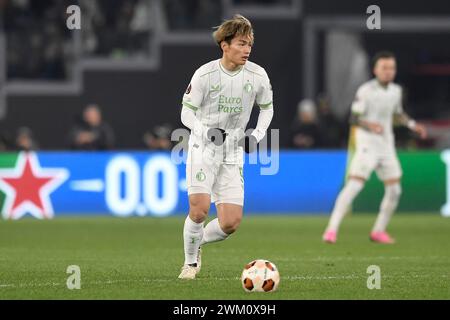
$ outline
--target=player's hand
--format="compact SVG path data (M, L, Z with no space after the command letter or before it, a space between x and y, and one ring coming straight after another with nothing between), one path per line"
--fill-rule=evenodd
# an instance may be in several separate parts
M416 124L413 129L413 131L417 133L420 137L422 139L426 139L427 137L427 130L425 126L421 124L417 123Z
M379 124L377 123L367 122L367 126L371 132L378 134L382 134L383 132L383 127Z
M216 146L219 146L223 144L226 138L227 134L224 129L218 128L210 128L207 133L207 137L209 141L213 142Z
M246 153L250 153L254 152L257 148L257 144L258 144L256 137L252 135L246 135L241 141L242 143L240 144L243 148Z

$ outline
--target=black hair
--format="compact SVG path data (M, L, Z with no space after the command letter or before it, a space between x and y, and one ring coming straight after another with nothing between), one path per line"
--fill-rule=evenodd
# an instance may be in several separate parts
M390 59L388 58L396 59L396 57L394 53L389 51L379 51L381 52L377 52L372 59L372 67L375 67L376 63L381 59Z

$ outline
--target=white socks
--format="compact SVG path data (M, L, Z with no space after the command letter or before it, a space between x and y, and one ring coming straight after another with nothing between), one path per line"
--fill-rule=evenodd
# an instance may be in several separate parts
M352 203L355 198L360 192L364 186L364 182L356 179L350 179L340 193L336 201L329 223L326 231L333 231L337 232L339 228L341 222L345 215L348 211Z
M203 223L197 223L191 220L191 219L188 215L185 221L183 232L184 242L185 264L190 264L197 263L198 250L203 236Z
M223 240L225 240L229 235L224 232L221 228L219 223L218 218L214 219L208 223L204 229L203 238L201 242L201 245L208 243L215 242Z
M372 230L374 232L384 232L389 222L392 215L396 209L399 201L402 190L400 185L398 182L397 184L389 185L385 186L385 191L383 199L380 207L380 211L374 226Z
M183 233L184 241L185 264L190 264L197 263L198 250L201 245L208 243L220 241L225 240L229 235L222 230L219 223L219 220L216 218L211 221L203 229L203 223L195 223L188 215L185 221Z

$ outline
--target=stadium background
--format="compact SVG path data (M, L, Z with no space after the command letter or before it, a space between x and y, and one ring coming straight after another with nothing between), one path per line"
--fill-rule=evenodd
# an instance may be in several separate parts
M1 17L0 46L0 178L20 169L18 159L29 159L23 150L34 151L39 168L67 170L67 178L48 196L56 216L63 214L112 214L121 216L144 215L163 216L187 213L183 166L171 163L170 153L147 142L148 136L156 136L163 128L180 128L180 103L182 95L195 69L207 61L218 58L220 53L211 36L211 28L236 12L247 16L254 24L256 40L251 60L265 67L269 74L274 90L275 114L271 128L280 129L279 171L277 175L260 175L260 169L268 164L246 165L246 213L328 213L344 180L347 152L349 107L358 85L370 77L370 58L377 50L392 50L398 57L399 67L397 81L405 87L405 109L410 115L426 123L431 137L425 141L420 141L403 129L396 129L405 176L403 183L404 193L399 208L400 212L450 213L445 206L449 181L445 152L450 146L450 44L447 40L450 29L450 4L443 1L378 1L381 11L381 30L369 30L366 25L368 1L284 0L249 1L243 0L184 0L62 1L5 0L0 2ZM97 104L114 134L114 140L103 150L84 150L71 144L70 131L88 104ZM297 146L293 138L303 126L295 121L304 104L311 104L310 99L319 107L328 106L332 116L322 114L318 108L318 123L312 133L326 138L310 146ZM382 193L382 185L373 178L355 204L354 211L376 212ZM71 3L81 6L81 30L68 30L66 9ZM14 218L7 209L8 191L3 187L0 192L0 207L5 218ZM20 145L18 136L23 132L33 141L31 148ZM257 113L253 113L249 128L255 127Z

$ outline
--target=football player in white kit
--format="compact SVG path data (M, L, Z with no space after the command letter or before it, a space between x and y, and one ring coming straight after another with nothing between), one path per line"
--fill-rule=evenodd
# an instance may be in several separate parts
M179 279L194 279L201 266L201 246L208 243L224 240L238 228L243 214L244 192L243 163L244 150L249 153L255 150L258 142L264 137L273 116L272 88L266 71L258 65L248 61L254 38L251 23L241 15L236 15L231 19L223 22L212 35L222 51L222 58L207 63L196 70L183 97L181 117L182 123L191 130L186 168L187 187L189 199L189 213L185 221L183 232L185 259ZM256 127L249 136L244 134L255 101L260 109ZM217 217L204 226L204 222L213 201L217 207Z
M349 168L348 181L337 198L329 223L323 236L323 240L328 243L335 243L340 223L350 207L353 201L363 188L366 181L375 169L379 179L384 182L385 191L377 218L370 235L370 239L375 242L389 244L396 242L386 231L389 220L396 209L401 195L401 183L402 170L396 154L393 127L394 121L407 127L418 134L421 138L425 138L427 134L425 127L413 120L402 110L402 88L393 82L396 74L396 58L391 52L380 52L373 58L375 78L361 85L357 92L352 107L352 112L350 123L356 127L355 131L356 147L355 153Z

